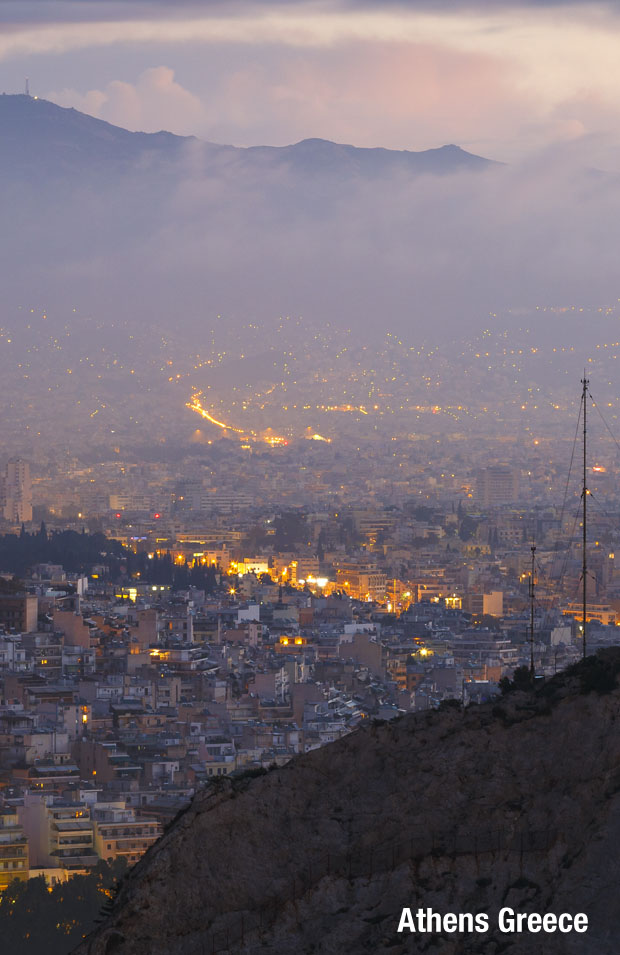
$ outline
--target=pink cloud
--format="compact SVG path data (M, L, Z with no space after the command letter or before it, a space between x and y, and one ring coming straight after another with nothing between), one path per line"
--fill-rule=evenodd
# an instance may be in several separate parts
M93 116L130 129L152 132L164 129L183 135L192 135L204 122L204 110L199 98L187 90L175 80L173 70L165 65L145 70L134 84L118 80L111 81L103 90L91 90L82 95L71 89L48 93L49 99L63 106L73 106Z
M453 142L490 157L509 161L556 142L572 142L600 132L618 129L618 109L599 91L565 95L564 101L542 97L521 61L509 56L474 50L457 49L447 43L354 39L316 48L251 48L244 44L228 46L226 60L211 64L207 58L194 75L192 91L179 84L171 67L160 66L143 71L134 83L118 80L81 94L69 88L48 95L50 99L130 129L149 131L165 130L238 145L290 143L311 136L368 146L421 149Z
M268 58L256 55L241 64L235 56L230 71L218 76L205 114L208 125L203 134L214 140L248 144L262 142L281 144L312 136L367 145L419 149L454 141L463 144L511 138L519 126L539 116L533 94L522 92L516 64L504 58L428 44L403 42L353 42L319 50L279 51Z

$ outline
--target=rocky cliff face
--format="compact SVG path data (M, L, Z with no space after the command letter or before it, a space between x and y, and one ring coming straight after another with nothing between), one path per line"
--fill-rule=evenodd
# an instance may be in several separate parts
M584 693L591 674L582 668L532 694L513 693L498 704L408 716L388 724L369 725L353 735L261 776L223 781L220 787L204 791L125 880L110 918L76 951L78 955L203 955L219 952L271 955L381 952L471 953L603 955L620 951L620 691ZM586 935L503 935L496 927L496 914L503 905L522 912L586 912L590 927ZM490 914L487 934L397 934L402 908ZM618 658L610 656L612 672L619 668Z

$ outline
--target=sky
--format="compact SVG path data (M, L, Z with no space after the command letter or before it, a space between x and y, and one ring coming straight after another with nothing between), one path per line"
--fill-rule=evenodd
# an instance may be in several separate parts
M0 202L16 227L0 238L0 254L16 303L34 297L115 315L121 309L143 326L181 316L196 330L220 312L239 320L301 314L310 320L337 322L375 336L388 327L413 336L440 336L485 327L489 317L505 308L576 305L606 306L620 301L617 256L620 239L620 4L558 0L402 0L398 2L363 0L201 0L0 0L0 91L22 92L28 76L32 93L132 130L171 132L234 145L286 145L313 136L356 145L418 150L454 143L496 161L482 173L372 179L349 175L344 189L337 175L328 187L310 170L293 175L276 164L195 161L200 150L188 142L184 163L163 189L157 175L140 167L140 189L133 178L87 186L45 184L45 157L36 176L42 199L8 180L0 186Z
M501 2L494 0L405 0L401 2L289 0L268 3L237 0L170 3L141 0L0 0L0 90L22 92L27 75L33 93L133 130L156 131L160 129L236 145L287 144L314 136L362 146L421 149L452 143L494 159L513 162L556 148L584 154L592 164L615 168L620 126L620 56L620 3L573 3L556 0Z

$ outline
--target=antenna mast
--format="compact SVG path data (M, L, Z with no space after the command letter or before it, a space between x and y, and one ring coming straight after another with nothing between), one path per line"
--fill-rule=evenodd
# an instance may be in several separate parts
M534 578L535 566L535 559L536 547L533 543L531 547L531 555L530 590L530 672L533 681L535 675L534 656L534 604L535 582Z
M26 77L25 82L25 96L30 97L29 79L30 78Z
M584 377L582 381L583 424L583 480L582 495L583 511L582 572L583 593L582 598L582 626L583 648L583 658L586 659L586 622L587 600L587 554L586 550L587 530L587 498L588 494L587 483L587 465L586 440L587 434L586 421L587 395L589 380L586 379L584 369Z

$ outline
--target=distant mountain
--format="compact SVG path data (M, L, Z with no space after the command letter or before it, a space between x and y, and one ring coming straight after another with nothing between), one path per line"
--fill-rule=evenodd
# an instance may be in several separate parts
M248 155L264 157L281 162L291 162L301 172L312 174L339 169L350 174L378 177L396 172L417 174L422 173L443 174L463 170L481 169L493 164L491 161L467 152L456 145L445 145L439 148L416 152L405 150L391 150L383 148L363 148L312 138L287 147L250 147L247 151Z
M471 229L490 220L482 212L484 190L503 176L507 168L451 145L419 152L359 147L310 138L289 146L232 147L167 133L132 132L68 108L29 96L1 94L0 99L0 216L5 228L0 231L0 271L3 281L0 333L22 306L69 316L72 334L81 314L111 326L123 321L139 343L157 327L164 338L171 327L194 350L212 349L204 334L221 314L237 329L293 314L344 328L364 328L367 337L388 328L430 325L438 315L462 318L463 303L488 285L490 272L484 255L484 283L474 283L462 253L471 247ZM202 388L203 380L197 375L193 384ZM456 244L458 255L447 253Z
M70 108L59 107L51 102L22 94L18 95L1 94L0 99L0 159L4 162L12 160L30 163L38 159L73 161L100 159L115 159L136 160L144 151L173 152L185 139L165 132L151 134L130 132Z
M340 178L355 176L378 178L397 173L416 174L444 174L460 170L484 169L490 161L469 153L454 145L418 152L356 147L318 139L310 139L285 147L259 146L244 148L225 146L164 132L153 133L131 132L70 108L63 108L45 100L23 95L1 94L0 99L0 171L19 177L43 170L48 174L73 173L99 167L103 163L115 165L119 171L138 162L175 162L190 153L194 163L202 163L206 169L213 162L230 162L245 169L287 168L304 177L329 176Z

